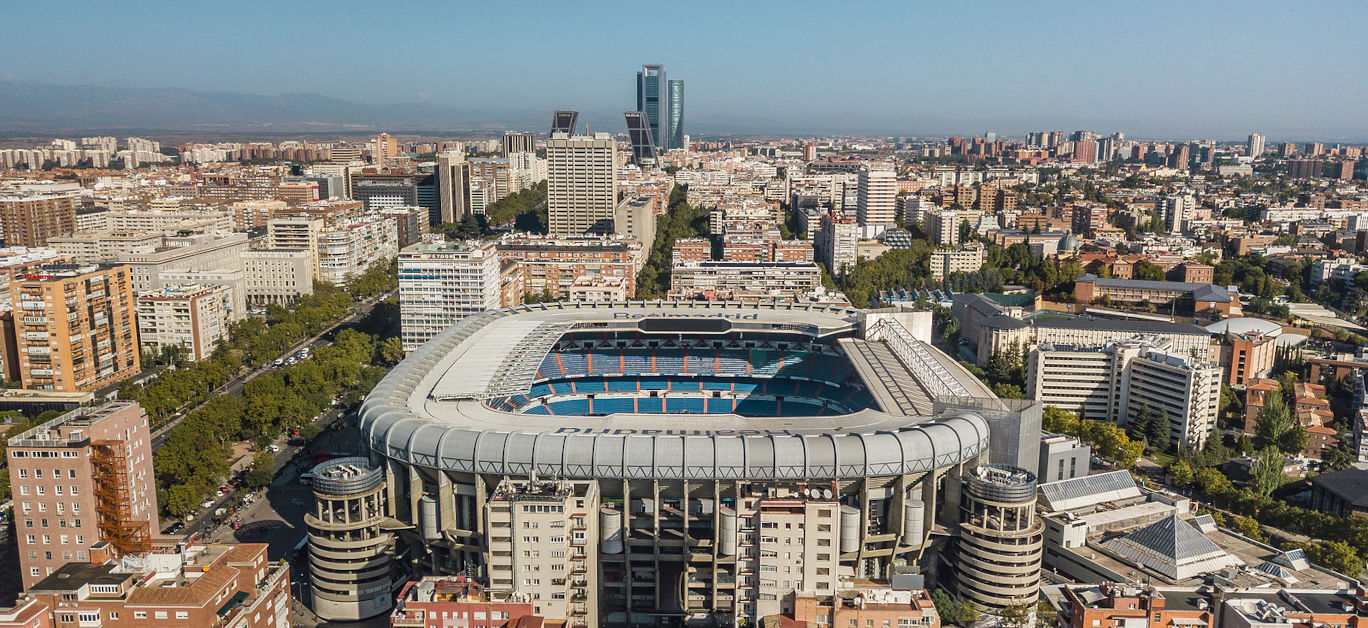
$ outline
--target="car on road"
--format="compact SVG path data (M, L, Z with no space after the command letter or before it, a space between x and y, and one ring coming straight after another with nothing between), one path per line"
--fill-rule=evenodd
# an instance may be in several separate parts
M280 359L276 359L274 362L274 366L278 368L279 367L280 367L284 364L285 360L282 358Z
M201 504L201 508L205 508L206 509L211 507L215 504L213 500L207 500Z
M281 450L280 449L279 445L277 445L273 444L268 447L268 450L272 453L277 453Z
M164 530L164 534L174 534L178 532L184 528L184 523L180 522L176 522L171 525Z

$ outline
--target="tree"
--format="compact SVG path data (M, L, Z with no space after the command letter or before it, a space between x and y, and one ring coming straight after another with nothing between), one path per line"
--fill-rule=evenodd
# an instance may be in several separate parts
M1306 451L1309 444L1309 432L1306 427L1296 424L1278 439L1278 447L1283 453L1294 456L1299 455Z
M406 356L402 345L402 341L397 337L389 337L377 345L377 356L380 362L391 365L399 363Z
M1297 547L1303 549L1311 560L1328 567L1342 574L1357 578L1364 568L1364 560L1353 546L1343 541L1290 542L1289 547Z
M246 485L250 488L254 490L269 486L275 476L270 468L256 468L246 473L243 478Z
M1155 420L1151 422L1146 431L1147 440L1150 446L1157 451L1165 451L1169 449L1172 435L1171 422L1168 413L1167 408L1161 407L1160 416Z
M1132 278L1138 280L1165 281L1165 276L1162 267L1147 261L1141 260L1136 263L1132 270Z
M1235 518L1232 522L1232 528L1236 531L1244 536L1257 541L1262 541L1266 540L1258 521L1251 517L1241 516Z
M311 441L319 436L323 431L323 429L314 423L308 423L300 428L300 438L306 441Z
M1250 467L1250 487L1258 495L1266 497L1287 481L1284 471L1286 464L1286 458L1275 447L1269 447L1259 451Z
M1283 436L1294 427L1291 414L1281 394L1264 394L1264 406L1258 411L1254 443L1256 447L1261 449L1272 446L1278 446Z
M992 386L993 393L998 397L1004 399L1024 399L1024 394L1020 387L1016 385L1003 382L999 382Z
M1001 614L1002 624L1011 628L1023 628L1029 625L1032 619L1032 608L1029 604L1017 602L1013 602L1002 609Z
M1179 487L1185 487L1191 485L1194 480L1194 472L1190 464L1185 459L1178 459L1169 465L1168 470L1168 474L1172 482Z
M1128 433L1131 438L1135 440L1142 440L1147 437L1153 420L1151 411L1147 403L1142 403L1141 407L1134 418L1130 422Z

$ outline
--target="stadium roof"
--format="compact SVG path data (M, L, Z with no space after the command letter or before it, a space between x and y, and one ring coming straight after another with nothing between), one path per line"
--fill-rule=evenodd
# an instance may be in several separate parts
M684 329L770 330L821 336L855 330L861 312L850 308L793 304L668 302L554 303L490 311L463 319L409 355L366 397L359 422L371 448L391 458L457 472L527 475L531 473L567 478L852 478L922 472L976 459L989 447L988 421L971 410L948 412L939 416L906 416L870 409L839 416L744 417L734 414L615 414L594 417L517 414L494 409L485 403L511 375L507 362L539 364L547 352L539 348L546 338L578 328L635 330L638 322L650 320L653 332L675 321Z
M1213 334L1235 333L1240 334L1257 333L1269 336L1275 336L1281 333L1282 325L1276 322L1250 317L1237 317L1222 320L1207 326L1206 329Z

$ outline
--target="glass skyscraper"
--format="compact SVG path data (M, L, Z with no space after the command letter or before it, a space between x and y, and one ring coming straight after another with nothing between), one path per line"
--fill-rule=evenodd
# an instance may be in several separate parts
M664 65L644 65L637 75L637 111L644 112L657 147L662 152L682 146L683 130L683 80L667 80Z

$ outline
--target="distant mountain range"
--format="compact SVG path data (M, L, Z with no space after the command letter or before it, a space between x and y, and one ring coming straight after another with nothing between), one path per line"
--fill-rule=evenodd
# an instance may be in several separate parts
M209 132L364 132L380 129L396 132L496 130L549 123L550 112L516 111L463 111L447 106L426 103L362 104L312 93L272 95L253 95L227 92L209 93L177 88L136 88L56 85L29 81L0 81L0 133L13 134L67 131L114 131L123 130Z

